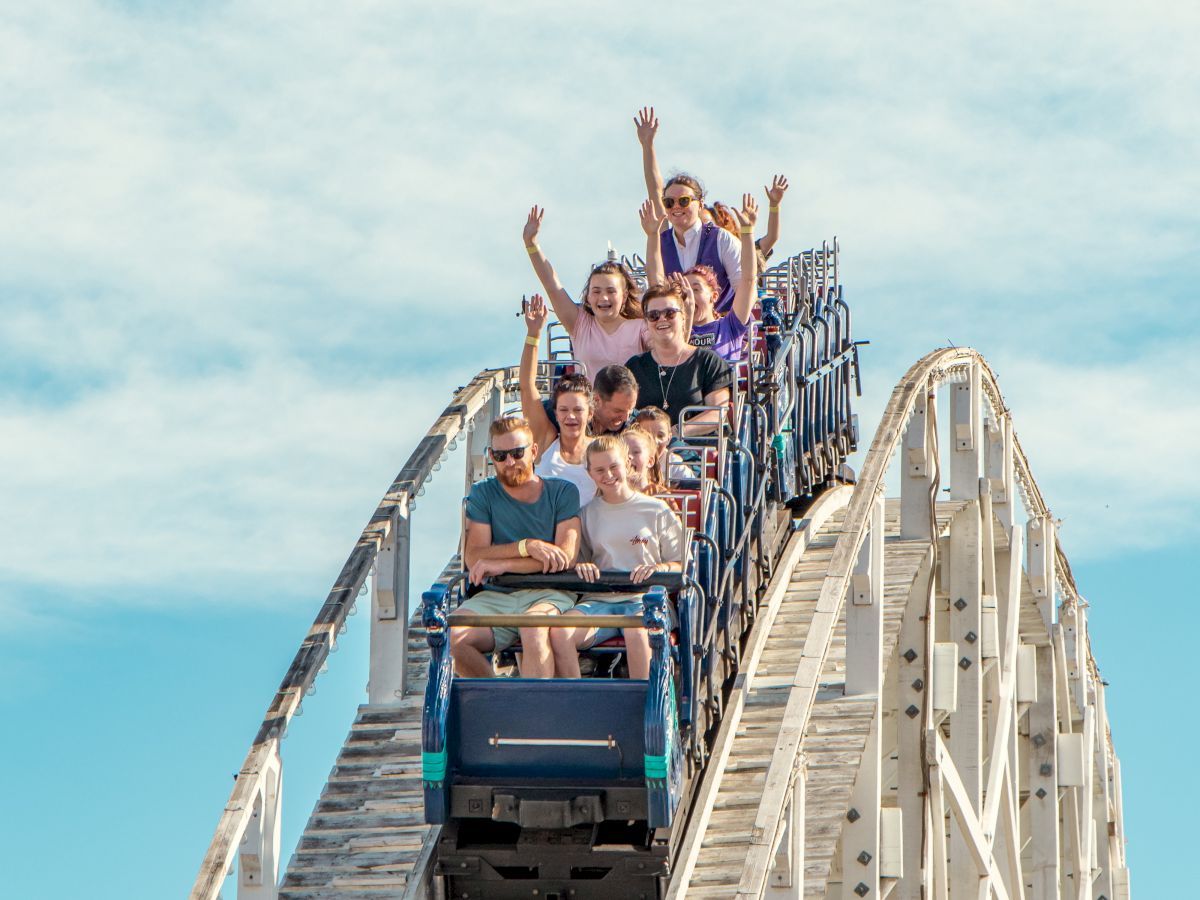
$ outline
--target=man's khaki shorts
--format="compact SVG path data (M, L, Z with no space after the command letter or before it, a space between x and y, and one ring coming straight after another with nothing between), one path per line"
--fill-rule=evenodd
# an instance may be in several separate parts
M551 604L561 614L575 605L575 595L562 591L544 588L516 590L510 593L485 590L471 597L459 606L457 610L482 615L513 615L525 613L530 607L540 603ZM492 628L495 644L494 651L499 652L515 643L519 636L516 628Z

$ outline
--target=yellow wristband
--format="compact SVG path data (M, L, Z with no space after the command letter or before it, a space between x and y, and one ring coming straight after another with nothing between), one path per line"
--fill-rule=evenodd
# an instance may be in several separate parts
M527 539L521 539L518 543L518 552L521 558L528 558L530 555L527 548Z
M769 208L769 212L779 212L780 208L779 206L770 206Z
M531 256L536 254L540 252L540 248L536 245L527 245L526 247L527 253Z
M753 233L753 228L741 228L740 233L744 235L748 235Z
M539 336L530 335L525 338L525 344L529 346L536 347L539 345Z

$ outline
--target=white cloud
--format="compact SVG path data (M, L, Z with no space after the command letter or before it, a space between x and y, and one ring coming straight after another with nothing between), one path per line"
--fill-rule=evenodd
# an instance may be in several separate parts
M634 215L642 186L630 115L645 101L659 107L663 167L696 170L718 197L732 197L783 170L795 185L785 204L784 250L841 235L844 279L860 335L876 341L863 357L869 392L879 396L915 357L948 339L977 346L996 360L1036 470L1065 519L1069 546L1100 547L1087 498L1118 480L1146 411L1119 417L1117 437L1098 448L1055 418L1064 392L1074 410L1101 411L1099 389L1139 382L1149 404L1166 403L1131 363L1114 380L1100 360L1113 346L1157 340L1160 322L1196 334L1187 304L1197 232L1195 150L1200 79L1190 61L1197 10L1170 5L1020 3L894 9L847 3L816 15L794 4L696 9L685 28L674 11L605 5L482 10L462 3L436 7L219 4L171 10L103 5L46 7L0 19L0 75L9 85L0 122L0 164L8 174L0 224L0 353L5 569L10 578L110 592L122 584L297 578L296 559L328 580L395 467L454 387L482 367L512 360L520 339L510 304L535 284L517 241L528 204L548 206L544 244L571 289L611 238L624 250L641 247ZM880 403L863 405L864 444L869 440ZM409 423L398 418L399 398L420 406ZM1164 487L1159 508L1187 514ZM74 540L51 541L67 517ZM1056 393L1033 389L1055 375Z

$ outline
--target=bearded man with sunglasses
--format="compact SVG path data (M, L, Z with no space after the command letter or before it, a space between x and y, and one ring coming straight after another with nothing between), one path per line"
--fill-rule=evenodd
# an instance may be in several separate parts
M466 501L466 536L463 559L472 584L480 585L494 575L560 572L575 566L580 537L579 494L576 485L558 478L540 478L532 469L537 450L529 424L522 417L510 416L494 420L489 429L490 453L497 475L474 484ZM489 677L495 673L485 654L505 649L520 638L522 645L521 674L526 677L553 677L554 662L547 628L453 628L450 641L456 673L466 677ZM574 594L550 589L513 589L492 585L467 599L459 609L481 615L558 614L574 606Z

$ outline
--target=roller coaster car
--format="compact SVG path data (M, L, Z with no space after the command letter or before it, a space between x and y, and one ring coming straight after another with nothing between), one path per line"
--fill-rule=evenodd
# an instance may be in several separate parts
M695 591L687 587L682 575L657 575L645 596L645 614L625 624L647 628L653 655L649 680L597 677L577 679L460 678L452 675L447 638L455 617L448 610L448 590L444 585L426 593L423 616L433 653L423 732L423 788L427 821L445 825L438 849L439 868L461 878L496 882L488 896L528 896L529 879L555 879L571 884L574 898L625 896L635 890L654 896L656 879L666 874L666 838L682 794L686 770L675 684L676 659L689 651L688 631L672 640L672 607L679 602L682 620L695 614ZM598 585L579 581L574 575L504 576L496 580L508 586L548 587L581 592L641 590L616 573L604 573ZM607 864L595 854L606 849L614 851Z

